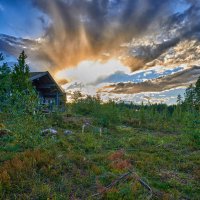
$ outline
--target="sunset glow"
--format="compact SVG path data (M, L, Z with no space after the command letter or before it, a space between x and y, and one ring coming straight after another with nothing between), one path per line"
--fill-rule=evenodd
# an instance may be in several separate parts
M89 84L90 83L94 83L100 78L104 78L116 72L120 71L126 73L130 73L131 71L129 68L124 66L120 61L116 60L110 60L106 62L92 61L84 61L80 63L75 67L67 68L57 72L55 75L55 76L58 81L66 78L67 77L69 81L78 81Z
M29 56L29 64L32 71L50 71L58 82L63 86L80 82L86 87L93 86L99 89L99 83L103 83L103 85L110 85L115 88L114 84L123 83L128 84L128 82L133 83L149 81L155 82L153 79L163 76L167 76L171 77L174 73L179 72L181 77L179 78L180 82L174 84L172 89L177 89L181 85L187 86L193 74L197 69L192 67L200 65L200 58L199 25L198 20L200 15L199 8L199 1L195 0L168 0L164 1L156 0L138 0L134 1L130 0L106 0L98 1L77 0L73 1L67 0L52 0L47 4L45 0L27 0L22 6L20 0L9 1L3 0L0 3L0 14L1 20L0 24L2 28L0 31L0 49L9 59L12 64L23 48ZM125 95L131 91L126 91L126 87L120 89L121 95ZM108 96L116 96L117 94L108 92ZM150 88L151 92L156 92L156 88ZM162 91L169 87L163 85ZM6 26L2 25L4 20L6 20ZM136 90L131 90L134 96ZM147 78L144 76L151 71ZM17 21L13 25L13 18ZM137 92L145 91L143 88ZM193 78L193 83L197 80Z

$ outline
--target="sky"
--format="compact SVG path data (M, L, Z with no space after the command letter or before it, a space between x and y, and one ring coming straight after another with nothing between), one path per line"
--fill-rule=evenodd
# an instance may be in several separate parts
M185 88L190 84L195 82L200 74L200 0L194 0L80 0L0 0L0 50L4 55L9 64L12 65L16 60L20 52L24 49L28 57L28 61L31 71L50 71L54 77L66 91L70 99L71 94L75 91L79 90L84 94L94 95L98 93L104 100L113 99L117 101L133 102L138 103L144 102L172 104L176 102L176 96L179 94L184 95Z

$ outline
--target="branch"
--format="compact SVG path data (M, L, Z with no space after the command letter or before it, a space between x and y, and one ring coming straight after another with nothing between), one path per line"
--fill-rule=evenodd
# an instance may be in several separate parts
M150 186L139 177L138 174L130 170L128 170L130 171L126 173L121 175L121 176L112 182L111 184L107 185L103 191L95 194L91 196L93 197L101 195L108 191L108 190L116 185L120 182L122 181L122 182L126 181L129 177L130 175L134 175L136 177L135 179L146 189L150 192L150 195L148 199L151 199L153 192Z

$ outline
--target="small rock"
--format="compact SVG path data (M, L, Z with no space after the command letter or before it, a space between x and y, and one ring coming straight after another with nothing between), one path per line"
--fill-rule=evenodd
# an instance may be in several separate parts
M64 135L68 135L73 134L73 132L69 130L65 130L64 133Z
M0 137L2 137L10 134L12 132L10 130L6 129L1 129L0 127Z
M87 122L83 125L88 126L92 125L88 122Z
M42 130L41 133L43 136L51 134L52 135L57 135L58 131L57 133L57 130L50 128L48 129Z

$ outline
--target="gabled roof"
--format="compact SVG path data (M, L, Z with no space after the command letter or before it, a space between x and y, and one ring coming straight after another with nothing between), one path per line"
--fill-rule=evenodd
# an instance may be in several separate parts
M44 72L30 72L30 80L32 81L37 79L43 76L48 74L48 71Z
M55 83L55 85L60 92L64 94L65 94L64 90L60 87L48 71L44 71L46 72L30 72L30 79L29 77L30 81L32 81L36 80L42 77L47 75L51 80L51 81Z

